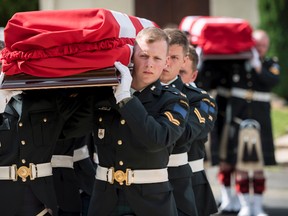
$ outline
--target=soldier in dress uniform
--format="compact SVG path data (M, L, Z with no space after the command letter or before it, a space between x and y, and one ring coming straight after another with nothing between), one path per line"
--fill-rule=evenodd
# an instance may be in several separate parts
M198 87L215 94L216 93L215 99L218 107L217 120L211 133L210 147L211 153L210 161L211 165L219 165L219 145L218 140L221 140L223 128L225 123L225 119L227 103L230 96L230 91L231 87L230 80L230 73L233 68L233 64L234 64L233 60L214 60L210 59L208 60L204 60L200 65L197 78L195 82Z
M73 138L65 140L60 140L57 142L51 162L52 163L54 184L57 198L58 210L58 216L74 216L87 215L88 206L93 187L96 172L94 163L91 152L91 144L93 149L94 142L91 134L77 138Z
M214 98L213 98L205 91L197 87L195 83L198 73L197 67L198 63L198 55L194 47L190 45L184 66L180 71L180 77L184 83L188 83L192 86L198 90L197 93L202 98L198 106L200 110L205 107L204 111L202 115L205 117L205 121L204 126L199 135L195 138L194 138L190 149L188 153L188 160L190 165L193 172L192 178L193 190L194 194L196 198L196 204L198 215L204 216L208 216L214 214L218 211L215 199L209 182L207 178L206 173L204 169L204 159L206 155L205 144L207 141L209 134L212 130L217 117L217 105Z
M20 91L0 90L0 186L1 190L0 201L1 204L0 209L1 214L8 216L21 215L57 215L57 205L53 182L51 160L55 144L60 137L79 136L86 133L86 126L91 128L92 123L91 118L91 111L90 99L84 95L75 93L73 89L69 90L57 90L42 90ZM85 121L85 124L81 124L80 118ZM2 82L3 74L1 74L1 84ZM76 115L79 111L80 115Z
M253 58L240 64L240 71L233 71L231 79L231 96L230 100L231 110L231 122L229 128L228 140L226 152L223 159L222 166L231 166L236 169L236 189L241 205L239 216L249 215L260 216L268 215L264 212L262 205L262 195L265 189L265 184L264 165L275 165L274 147L270 114L271 104L270 106L271 94L271 89L279 82L279 66L275 58L266 58L265 56L269 47L269 38L266 32L262 30L257 30L253 33L253 37L256 43L255 48L252 49ZM252 172L252 177L248 174ZM250 198L250 193L254 194ZM250 185L253 186L251 191ZM249 202L252 201L253 205Z
M185 62L185 58L188 51L189 44L185 34L181 31L175 28L166 28L164 30L169 39L169 50L168 54L169 58L167 64L160 77L161 85L169 85L178 89L189 99L190 111L189 118L185 130L183 134L176 143L169 158L168 168L169 180L172 184L174 196L176 201L178 211L178 215L198 215L193 191L191 178L192 176L192 171L188 163L188 157L187 153L191 146L191 140L199 134L203 128L203 121L199 110L194 106L200 100L196 92L189 84L185 85L180 78L179 73ZM200 120L195 113L195 112L199 114Z
M132 79L129 68L116 61L114 66L121 72L121 83L112 91L110 87L110 97L96 104L94 133L99 160L96 172L96 178L88 215L117 215L157 216L161 215L174 216L178 214L171 186L168 180L167 164L174 144L184 131L189 111L188 101L179 90L169 86L162 86L159 79L167 61L168 45L168 37L160 28L150 27L142 30L137 35L132 59L134 64Z
M170 85L177 88L186 95L190 106L190 113L188 122L185 131L174 147L169 162L168 166L169 180L174 188L173 192L175 197L178 210L178 215L201 215L202 211L198 212L193 190L192 179L193 174L188 162L188 153L193 147L193 151L198 151L194 147L194 141L201 135L205 138L207 138L207 133L205 132L205 123L209 121L209 115L208 113L210 108L215 110L215 103L213 108L212 107L211 99L207 92L200 89L187 83L183 83L179 74L185 63L186 57L188 52L189 44L185 34L181 31L177 29L164 29L169 38L169 59L166 67L163 71L160 79L163 85ZM196 155L196 152L192 153Z
M196 81L198 85L204 87L205 90L210 91L215 91L216 95L215 99L218 107L217 119L214 127L211 133L210 145L211 149L211 165L219 165L218 179L220 183L221 199L221 203L219 207L219 213L224 214L229 214L238 213L240 209L239 201L234 189L234 181L235 167L229 164L224 163L226 155L229 131L232 116L230 100L231 94L232 74L242 72L246 59L210 59L204 61L199 69L199 75Z
M92 132L85 136L83 141L76 144L73 155L73 165L78 184L77 184L80 189L81 203L82 205L81 216L87 216L90 202L90 199L92 194L97 166L97 160L95 160L95 156L97 152L96 147L94 141L94 135Z

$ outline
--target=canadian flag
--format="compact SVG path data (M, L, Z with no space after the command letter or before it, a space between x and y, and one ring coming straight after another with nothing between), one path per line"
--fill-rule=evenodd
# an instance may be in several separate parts
M190 43L194 45L199 46L202 50L204 54L233 54L241 52L250 50L255 44L252 37L252 28L249 23L245 20L240 18L222 17L212 16L185 16L181 21L179 25L180 30L188 32L190 36Z
M51 11L43 11L21 12L15 14L8 22L4 30L4 39L6 46L1 52L2 68L3 72L7 75L12 75L22 73L40 77L60 77L77 74L91 70L95 70L109 67L113 67L115 61L119 61L126 65L129 64L136 35L141 29L151 26L158 26L155 23L149 20L106 9L100 8L96 9L63 10Z

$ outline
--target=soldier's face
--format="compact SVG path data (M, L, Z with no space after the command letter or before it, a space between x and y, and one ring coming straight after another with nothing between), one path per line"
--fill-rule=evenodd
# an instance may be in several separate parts
M169 56L166 68L163 71L160 78L161 82L166 83L167 83L175 78L179 73L181 68L184 66L185 62L185 54L182 46L176 44L174 45L169 46L169 52L168 56Z
M186 83L194 82L196 80L198 72L196 69L194 72L193 67L194 69L193 60L192 62L188 56L186 56L186 60L184 65L181 69L179 74L183 82Z
M132 87L138 90L142 89L154 82L159 78L166 64L167 60L167 51L168 47L167 42L163 40L157 41L151 43L147 43L144 38L143 40L138 41L134 48L133 59L134 67L133 76Z
M265 57L266 53L268 52L269 46L269 39L267 38L263 38L261 39L256 41L256 45L255 46L258 52L260 57L262 58Z

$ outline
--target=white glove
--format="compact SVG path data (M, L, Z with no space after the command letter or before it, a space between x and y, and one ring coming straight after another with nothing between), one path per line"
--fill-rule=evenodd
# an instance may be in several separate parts
M130 89L131 87L132 77L130 71L128 67L119 62L115 62L114 65L119 71L121 74L121 80L119 85L114 88L114 95L116 99L116 102L117 104L124 99L127 98L131 97Z
M1 88L4 77L5 76L3 72L1 72L0 75L0 86Z
M259 70L260 70L262 66L259 55L258 50L257 52L256 48L253 48L251 49L252 53L252 59L250 61L251 66L258 71Z
M22 93L22 91L10 90L1 90L0 88L0 113L3 113L5 110L5 108L8 103L13 96L17 95Z

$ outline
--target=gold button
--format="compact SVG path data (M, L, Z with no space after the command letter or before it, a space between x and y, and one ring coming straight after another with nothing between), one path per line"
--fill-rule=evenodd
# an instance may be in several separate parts
M21 144L24 145L26 144L25 140L21 140Z
M101 116L99 119L99 122L103 122L101 121L103 120Z
M18 125L20 126L18 127L20 127L24 126L23 125L22 121L21 123L20 121Z
M27 162L25 161L27 160L23 159L20 161L24 164Z
M119 140L117 141L118 145L122 145L122 140Z
M119 165L121 166L125 163L123 161L119 161Z
M123 125L125 124L125 120L123 119L119 122Z
M47 118L43 118L43 122L47 122Z

